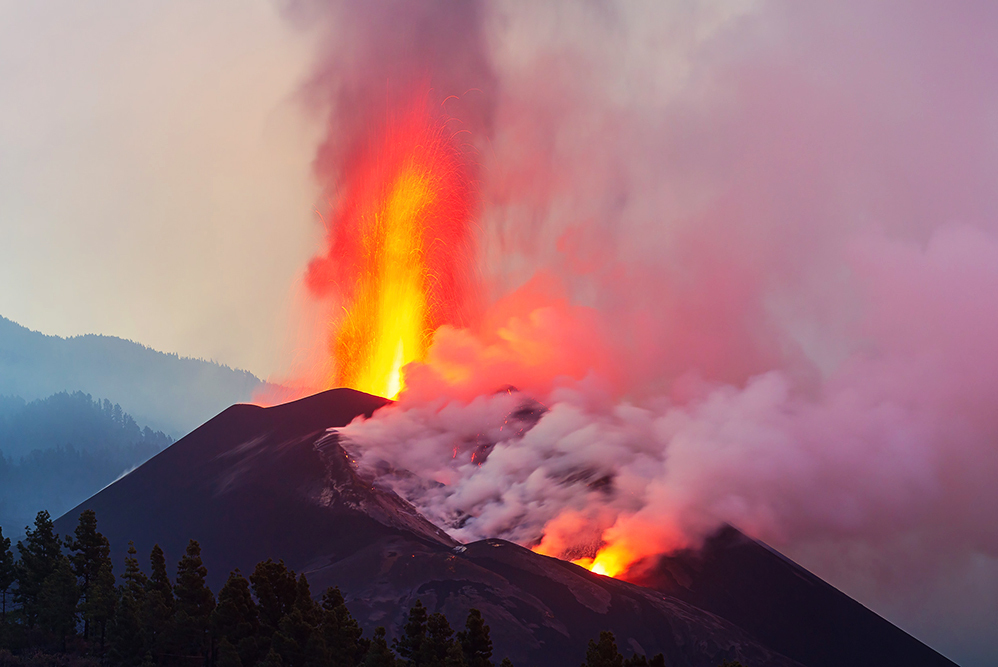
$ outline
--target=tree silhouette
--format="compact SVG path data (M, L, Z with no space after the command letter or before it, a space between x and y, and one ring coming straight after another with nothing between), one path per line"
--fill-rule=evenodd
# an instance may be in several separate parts
M208 655L208 634L211 614L215 607L214 596L206 584L207 571L202 562L200 544L192 539L178 565L176 583L174 587L176 602L175 619L178 645L181 651L189 655Z
M106 638L107 625L112 618L118 601L118 592L115 586L115 581L110 561L102 564L94 577L90 581L89 592L86 596L80 608L83 616L92 631L96 630L101 653L103 654Z
M586 661L582 667L623 667L623 657L618 651L613 633L609 631L601 631L598 643L590 639L586 654Z
M80 581L81 591L83 598L84 638L89 640L91 624L95 614L103 614L108 603L106 599L100 604L89 604L94 593L93 585L103 567L110 569L102 582L106 585L109 576L113 588L113 577L110 573L111 564L110 555L110 546L107 539L97 530L96 512L88 509L82 512L73 537L66 537L66 548L72 553L70 557L74 572ZM105 590L101 592L105 599L109 591ZM110 618L108 612L103 618Z
M257 600L261 624L272 633L277 630L281 618L292 610L297 590L297 583L294 572L289 571L283 561L275 562L269 559L258 564L249 578Z
M142 623L142 613L146 603L148 580L139 567L134 542L130 542L125 561L125 572L121 575L122 583L119 588L119 601L113 618L109 626L109 632L111 648L109 658L112 664L136 667L141 664L143 658L149 649Z
M649 659L644 654L637 654L625 659L623 663L624 667L665 667L665 659L663 654L660 653Z
M64 556L60 556L52 573L45 579L38 596L37 604L39 624L57 639L65 652L67 639L75 631L77 620L77 604L80 593L72 566L68 558Z
M417 600L408 613L407 620L403 628L403 635L394 641L395 650L408 667L420 667L424 664L422 650L426 638L427 622L427 611L420 600Z
M10 589L16 580L16 575L15 564L13 554L10 548L11 544L10 539L3 536L2 527L0 527L0 626L6 626L7 620L7 596Z
M219 642L216 660L215 667L243 667L243 662L240 657L238 651L228 639L224 638Z
M387 644L386 637L386 630L383 626L379 626L375 630L369 649L363 663L363 667L396 667L396 659L394 654Z
M257 639L260 629L259 617L256 605L251 594L249 581L237 569L231 573L218 595L218 603L211 617L211 626L214 636L220 638L222 642L229 642L242 664L249 665L255 664L259 656ZM219 665L222 660L222 643L219 643Z
M485 623L480 611L472 607L469 612L466 622L466 629L457 635L462 648L467 667L493 667L490 659L492 655L493 648L490 636L490 628Z
M150 556L151 572L146 584L146 593L141 615L147 649L155 656L160 656L174 649L174 615L175 601L172 584L167 573L165 556L158 544L153 547Z
M290 613L285 615L279 623L279 629L273 638L273 648L280 654L284 664L288 667L304 667L306 663L322 664L325 660L325 645L318 636L317 631L322 609L312 600L307 579L303 573L297 581L295 600Z
M34 530L26 529L26 539L17 543L20 559L17 564L17 576L18 586L15 592L15 601L19 603L28 628L34 627L37 623L39 611L39 597L46 579L55 572L60 563L61 547L58 536L54 531L54 525L48 512L43 510L37 514L34 524Z
M38 651L59 644L66 655L69 638L73 637L73 655L57 659L58 664L75 664L76 657L95 656L107 667L181 667L201 662L207 667L401 667L491 667L492 645L489 628L478 610L469 611L464 630L456 635L443 613L432 613L418 600L409 611L396 644L403 656L400 661L389 646L384 626L367 640L338 588L327 588L320 601L313 599L306 575L297 576L281 562L259 562L249 580L235 569L220 590L217 603L206 583L207 570L202 561L200 545L192 539L178 564L175 583L168 577L165 554L157 544L150 553L150 575L142 573L134 543L129 542L124 571L116 587L106 540L98 531L94 512L83 512L73 538L65 542L71 553L63 555L49 515L42 511L23 542L17 543L23 559L15 565L8 541L0 534L0 582L5 590L26 588L31 595L20 598L29 604L35 616L15 615L11 633L3 625L3 642L14 636L19 651ZM76 636L80 618L88 620L89 636ZM42 654L30 664L50 664L49 657ZM27 664L15 651L11 665ZM500 667L513 667L508 659Z
M445 616L440 613L434 613L428 617L426 624L426 634L421 652L422 656L421 664L427 665L444 666L449 657L453 661L460 651L458 646L454 639L454 632Z
M260 664L260 667L284 667L284 664L280 655L275 650L271 649L264 659Z
M361 662L367 649L366 643L362 639L362 630L347 608L339 588L330 587L324 592L322 600L323 618L320 628L331 663L345 667L353 667Z

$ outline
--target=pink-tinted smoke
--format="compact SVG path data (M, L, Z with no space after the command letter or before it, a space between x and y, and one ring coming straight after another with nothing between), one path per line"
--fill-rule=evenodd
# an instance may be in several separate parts
M998 653L991 631L998 619L998 400L998 121L998 42L992 38L998 10L990 3L856 2L833 3L478 3L453 22L406 18L349 4L299 6L296 17L362 17L360 23L329 21L330 44L312 92L333 107L331 131L318 160L320 173L333 174L344 159L366 100L377 100L392 63L405 62L482 93L465 113L479 166L481 275L489 290L472 325L437 330L426 363L406 367L408 391L399 405L343 430L363 469L378 475L460 539L500 535L569 558L586 557L614 545L636 559L693 542L726 520L767 541L965 664L988 664ZM428 3L441 12L459 5Z

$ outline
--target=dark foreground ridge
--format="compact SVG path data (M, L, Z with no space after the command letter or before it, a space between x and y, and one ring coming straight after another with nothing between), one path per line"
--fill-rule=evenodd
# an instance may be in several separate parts
M180 558L191 538L198 540L212 590L219 590L231 570L251 571L257 561L282 558L289 568L306 574L314 592L337 585L367 636L379 625L396 637L415 601L452 619L464 618L473 607L489 620L496 656L508 655L517 666L577 667L589 641L603 630L611 630L623 655L663 653L667 665L714 667L727 659L748 666L818 664L785 657L779 635L765 635L765 623L752 625L723 606L723 590L705 602L670 588L667 579L650 581L658 590L595 575L577 566L538 554L499 539L460 545L418 514L407 502L357 476L334 430L387 405L387 400L341 388L277 407L233 406L56 521L56 529L70 534L83 509L96 510L102 533L110 540L116 572L122 572L127 542L132 539L141 554L159 542L171 562ZM947 665L953 664L876 616L900 636L873 633L868 640L894 641L893 646L917 645L928 658L912 662L863 656L840 664L885 666L894 664ZM761 615L801 616L794 606L774 610L774 606L798 603L792 598L768 599L764 589L756 607ZM837 638L815 637L812 656L832 650ZM854 610L849 606L839 628L849 629ZM738 581L737 562L723 575ZM706 566L699 573L704 582L714 577Z

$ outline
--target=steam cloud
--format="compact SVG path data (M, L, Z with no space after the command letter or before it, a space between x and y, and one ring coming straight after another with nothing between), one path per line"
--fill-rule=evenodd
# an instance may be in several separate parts
M331 110L330 135L316 162L323 179L347 165L357 126L385 104L386 79L407 84L424 76L437 95L454 95L466 106L452 110L469 128L480 168L483 295L480 316L467 327L438 329L426 363L407 366L408 391L400 404L342 430L361 467L394 488L461 540L497 535L574 559L614 543L638 558L693 543L725 521L765 540L964 664L989 663L998 650L990 631L998 621L998 273L998 129L993 112L998 84L997 7L986 3L872 2L620 3L385 3L293 6L296 20L325 20L330 41L311 91Z

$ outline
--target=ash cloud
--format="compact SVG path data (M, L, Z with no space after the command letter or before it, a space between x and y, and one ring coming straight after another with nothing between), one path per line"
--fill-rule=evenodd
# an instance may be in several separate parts
M497 85L484 32L487 5L476 0L466 2L375 0L368 2L332 2L324 0L294 0L286 6L286 15L301 26L317 26L323 36L316 70L304 93L313 105L329 114L327 134L314 163L318 178L331 188L329 195L335 197L333 184L373 132L378 131L394 105L405 104L412 95L426 96L426 104L451 122L453 132L463 131L475 137L488 136L493 120Z
M343 100L378 106L385 72L402 58L381 44L381 35L402 35L397 48L454 50L416 61L485 94L472 122L480 167L483 309L473 327L438 329L426 363L407 367L408 393L399 405L342 431L364 469L398 490L460 540L497 535L573 558L614 543L642 557L692 543L727 521L781 550L963 664L989 664L998 653L990 631L998 620L998 494L992 482L998 468L998 206L998 138L993 113L998 82L998 44L990 37L998 16L990 3L869 3L491 3L474 4L451 23L430 18L458 6L431 2L423 17L438 30L431 41L383 4L335 6L355 23L330 20L331 44L316 82L334 104L331 137L318 162L343 165L357 118ZM513 417L529 398L544 404L537 421ZM523 394L491 392L511 383Z

